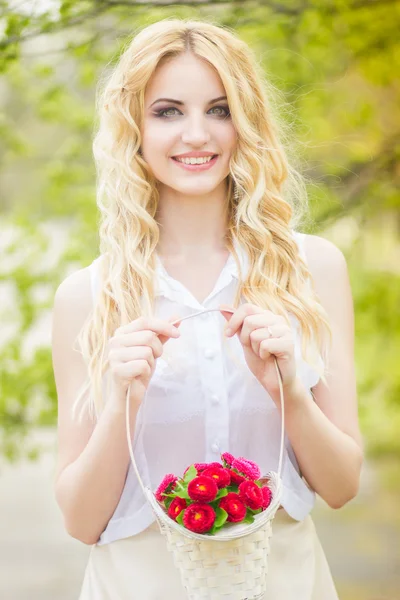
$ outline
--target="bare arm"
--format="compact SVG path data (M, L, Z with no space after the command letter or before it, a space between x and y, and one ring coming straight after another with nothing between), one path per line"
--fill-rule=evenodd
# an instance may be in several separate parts
M65 527L70 535L87 544L95 544L117 506L125 481L130 458L126 438L124 409L118 410L118 403L123 407L123 402L108 402L96 425L86 416L81 425L71 419L71 409L80 387L87 375L86 366L81 355L71 348L92 306L89 274L88 269L82 269L67 278L58 288L54 301L52 339L53 365L58 397L58 460L55 484L56 499L64 516ZM136 413L132 410L131 431L134 430Z
M165 320L141 317L118 329L108 342L107 353L110 376L112 380L110 395L97 422L93 423L87 415L80 423L72 420L71 410L80 388L87 376L86 365L80 353L73 349L76 338L92 308L89 270L85 268L75 273L66 279L57 290L54 303L52 337L53 365L58 398L58 461L55 479L55 495L64 517L66 528L70 535L88 544L96 543L116 508L124 486L130 459L126 436L125 399L129 385L133 383L130 393L130 432L134 431L138 410L155 367L155 361L162 353L162 346L171 337L179 336L178 329Z
M70 535L87 544L92 544L96 543L111 517L119 501L125 482L130 459L126 436L125 415L123 411L119 412L109 403L102 414L90 440L77 460L68 465L59 476L56 486L56 497L65 518L66 529ZM135 414L131 420L131 431L133 431Z
M340 250L329 241L317 236L307 236L305 248L309 267L314 279L315 286L321 302L328 314L333 334L329 372L326 377L329 388L320 380L312 390L315 402L299 379L290 394L289 410L285 413L287 432L303 475L311 487L333 508L340 508L357 494L363 457L363 445L358 422L357 395L354 362L354 318L352 297L345 258Z

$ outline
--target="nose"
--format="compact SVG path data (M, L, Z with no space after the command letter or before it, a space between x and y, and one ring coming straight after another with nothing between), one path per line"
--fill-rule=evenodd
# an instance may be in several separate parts
M182 142L187 144L198 145L200 146L206 144L210 139L210 135L208 130L208 126L203 116L198 116L194 115L186 120L184 128L182 135Z

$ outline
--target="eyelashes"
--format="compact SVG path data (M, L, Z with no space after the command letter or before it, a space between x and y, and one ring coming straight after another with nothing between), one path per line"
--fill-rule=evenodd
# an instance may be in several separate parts
M177 108L173 107L167 107L169 108L162 109L153 114L157 117L167 119L169 118L169 116L165 114L169 111L176 111L180 112ZM227 118L230 116L230 112L228 107L226 106L216 106L209 110L223 109L221 110L223 110L225 114L219 115L220 114L215 115L222 118ZM173 116L177 116L175 115L170 115Z

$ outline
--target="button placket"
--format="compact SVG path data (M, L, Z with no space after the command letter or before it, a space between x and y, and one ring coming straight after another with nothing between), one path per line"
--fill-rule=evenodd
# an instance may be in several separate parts
M220 404L220 399L218 395L216 394L211 394L211 403L215 406Z
M215 357L217 353L217 352L215 349L211 348L206 348L204 351L204 355L207 359L211 359Z
M197 338L204 341L199 349L199 363L200 377L204 383L203 390L205 405L205 422L206 460L211 462L219 460L221 452L228 447L228 438L229 416L224 398L226 394L224 376L223 358L221 354L219 321L215 318L215 313L207 313L210 318L197 321L195 328Z
M211 449L213 453L218 454L220 453L220 446L218 441L216 441L211 445Z

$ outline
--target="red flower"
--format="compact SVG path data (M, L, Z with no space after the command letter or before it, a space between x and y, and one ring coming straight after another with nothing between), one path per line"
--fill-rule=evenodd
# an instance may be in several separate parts
M164 501L163 500L163 496L162 498L163 493L169 493L175 486L175 484L178 478L175 475L171 474L166 474L156 491L155 494L156 499L160 502Z
M256 510L263 507L264 498L261 489L254 482L246 480L239 485L239 495L245 505L254 510Z
M186 528L197 533L205 533L211 529L216 519L216 514L213 508L207 504L195 504L195 503L188 506L183 513L183 523Z
M211 462L213 463L195 463L195 465L194 465L198 472L199 473L203 472L205 469L213 467L218 468L216 467L222 468L222 466L220 463L216 462Z
M179 497L175 497L177 498L174 498L170 505L168 510L168 514L172 519L176 520L176 518L180 513L181 511L187 507L187 503L185 499Z
M211 462L213 463L194 463L194 465L193 465L196 469L198 474L202 473L206 468L213 467L218 467L222 468L222 464L215 462ZM192 465L189 465L184 472L184 476L188 470Z
M239 486L240 484L246 480L243 476L237 473L235 472L237 471L230 470L231 478L231 485L235 485Z
M254 481L259 478L260 478L261 474L260 470L257 464L252 461L246 459L242 457L233 460L231 468L235 469L245 476L248 479Z
M235 459L233 455L227 452L226 452L221 455L221 457L222 459L225 464L225 466L229 466L230 467Z
M230 471L224 468L220 465L214 467L212 466L205 469L202 473L203 476L207 476L213 478L217 484L218 488L222 488L227 486L230 484L231 478Z
M244 503L238 493L230 492L224 497L220 500L219 507L225 510L228 514L227 521L232 522L240 522L245 518L246 514L246 507Z
M263 497L263 506L262 504L263 509L266 509L269 505L271 503L272 497L272 493L270 488L266 486L262 486L261 490Z
M198 502L210 502L214 500L217 494L218 490L217 484L213 478L201 475L194 478L188 485L188 493L190 498Z

